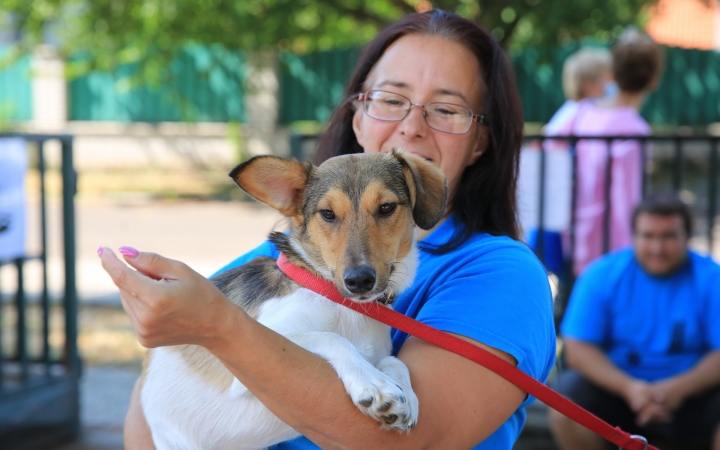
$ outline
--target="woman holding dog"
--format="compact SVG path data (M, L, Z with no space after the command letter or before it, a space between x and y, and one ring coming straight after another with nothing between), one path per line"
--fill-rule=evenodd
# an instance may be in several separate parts
M366 48L349 83L347 100L337 108L319 145L320 158L359 152L386 152L399 147L435 163L448 178L449 193L446 217L432 230L419 230L420 264L417 278L423 286L397 298L395 309L424 323L454 334L501 357L537 379L545 380L554 361L555 341L550 292L544 269L521 242L516 216L515 186L523 123L521 108L509 66L495 39L478 25L449 13L435 10L409 16L381 32ZM280 449L331 448L364 448L511 449L525 422L526 393L478 364L393 329L394 354L407 365L421 407L418 426L407 435L383 430L351 403L333 368L318 357L254 321L225 297L212 284L186 266L151 253L125 251L125 261L138 271L129 268L107 249L101 253L102 264L121 290L122 300L142 344L147 347L183 344L204 345L273 412L306 437L276 446ZM126 448L152 448L136 386L126 424ZM259 255L276 256L276 250L267 243L227 267L237 266ZM401 113L384 111L373 106L375 99L388 99L403 107ZM451 107L462 117L450 127L440 117Z

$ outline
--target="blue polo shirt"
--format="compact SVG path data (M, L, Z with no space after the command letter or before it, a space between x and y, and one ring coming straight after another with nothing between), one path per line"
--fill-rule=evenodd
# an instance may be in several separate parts
M394 310L441 330L463 335L510 354L516 359L521 370L540 381L545 381L553 365L555 356L555 339L551 295L546 272L533 253L524 245L509 238L476 233L459 248L440 256L421 250L418 271L413 285L397 297ZM494 433L475 448L485 450L511 449L524 425L526 417L524 408L534 400L530 396L515 413ZM448 241L460 226L451 216L420 243L421 247L438 246ZM238 266L257 256L277 257L278 251L267 241L249 254L238 259L222 270ZM304 437L272 447L277 450L317 449L318 447ZM393 354L397 355L408 334L392 329Z
M639 264L631 247L603 256L588 267L577 281L561 326L562 336L598 345L619 368L634 377L651 382L673 376L688 370L710 351L720 349L720 266L709 258L689 250L687 260L677 272L665 277L649 275Z

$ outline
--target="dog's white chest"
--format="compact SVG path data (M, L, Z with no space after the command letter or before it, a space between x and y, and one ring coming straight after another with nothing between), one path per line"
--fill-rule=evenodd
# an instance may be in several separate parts
M296 437L298 433L277 418L235 378L229 386L213 384L214 377L212 371L228 371L207 352L205 356L206 364L193 363L187 352L183 353L176 348L160 348L153 351L147 371L142 391L142 405L158 450L163 448L182 449L254 449L261 448ZM374 366L390 354L391 346L388 327L305 289L298 289L289 296L268 300L261 306L257 320L261 323L307 349L329 360L345 360L341 355L352 353L346 346L352 345L359 355Z
M391 344L389 332L389 327L321 296L307 289L298 289L289 296L270 300L262 305L258 318L259 322L285 336L293 334L308 332L331 332L336 333L350 341L361 354L370 362L375 365L384 357L388 356L391 351Z

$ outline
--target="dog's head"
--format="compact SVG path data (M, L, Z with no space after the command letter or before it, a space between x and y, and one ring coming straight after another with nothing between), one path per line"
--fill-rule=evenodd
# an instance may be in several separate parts
M334 283L343 295L357 301L367 301L402 291L411 283L417 265L414 226L429 230L436 225L445 212L447 189L446 179L439 168L415 155L393 151L388 154L357 154L335 157L318 166L272 156L258 156L236 167L230 175L248 194L276 209L289 218L291 223L290 241L295 254L316 271Z

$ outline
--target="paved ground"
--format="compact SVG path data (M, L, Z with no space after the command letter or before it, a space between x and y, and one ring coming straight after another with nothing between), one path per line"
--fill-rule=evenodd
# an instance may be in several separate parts
M128 399L138 375L137 370L113 367L86 367L81 380L81 435L78 441L58 448L58 450L123 450L122 426L127 409Z

